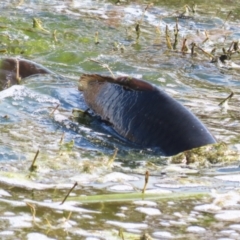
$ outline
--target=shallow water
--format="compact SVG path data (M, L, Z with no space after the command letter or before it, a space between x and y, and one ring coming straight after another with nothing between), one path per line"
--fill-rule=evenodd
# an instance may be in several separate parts
M164 31L167 23L170 30L172 39L177 16L182 12L187 1L180 1L177 5L170 1L157 1L142 15L147 3L140 1L115 3L106 1L24 1L18 6L19 1L6 1L0 4L0 47L1 57L10 56L19 56L32 60L45 66L58 74L51 76L34 76L24 80L20 86L15 86L0 92L0 121L1 137L0 141L1 197L0 218L2 239L123 239L117 235L121 227L126 239L137 239L145 232L155 239L239 239L240 232L239 217L239 162L219 164L208 169L169 164L167 160L150 149L135 149L127 143L116 137L109 127L96 121L81 120L80 124L72 119L72 108L87 109L80 93L77 89L78 77L84 73L110 74L108 69L101 65L107 64L115 75L128 75L144 79L159 86L194 112L206 125L219 141L226 142L229 148L240 151L240 116L239 111L240 89L240 76L239 68L232 69L215 63L211 63L211 59L199 50L196 57L176 51L172 51L167 48ZM204 30L209 30L209 40L201 46L209 53L216 46L216 56L222 55L222 48L228 49L233 40L238 40L240 32L239 23L239 3L235 1L224 2L194 1L199 5L193 18L179 19L179 38L178 49L181 49L182 39L187 37L189 44L193 41L200 45L205 39ZM121 201L124 196L117 201L106 202L107 196L97 203L80 203L75 200L58 205L76 180L79 184L72 194L76 196L83 195L93 196L103 194L137 192L142 190L146 169L151 173L147 189L162 192L196 193L211 193L211 197L193 197L187 200L182 197L163 200ZM29 168L37 150L40 150L37 161L38 171L30 174ZM45 31L39 31L32 28L32 18L40 18ZM234 96L229 102L227 110L217 106L233 90ZM140 37L137 41L135 29L136 22L142 20ZM120 149L113 164L107 163L113 154L115 148ZM234 63L239 64L239 57L236 53L232 58ZM234 12L225 23L230 10ZM95 44L97 31L99 44ZM56 29L56 39L51 35ZM98 64L88 59L94 59ZM58 104L60 106L52 113Z

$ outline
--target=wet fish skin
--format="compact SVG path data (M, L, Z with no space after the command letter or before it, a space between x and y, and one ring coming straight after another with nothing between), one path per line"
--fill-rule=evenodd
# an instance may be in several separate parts
M13 85L19 84L19 80L17 78L17 70L19 73L19 78L21 79L37 74L53 74L53 72L43 66L29 60L18 58L2 58L4 59L0 59L0 91L5 89Z
M79 83L79 90L83 92L84 99L89 108L104 121L108 121L116 132L128 140L142 147L159 147L165 156L169 156L177 154L184 151L210 144L216 143L215 139L211 133L197 117L185 107L162 90L145 81L134 78L124 77L120 77L115 79L110 77L98 75L88 75L86 74L81 76Z
M107 76L93 75L82 75L79 82L79 90L83 91L83 95L86 103L93 111L97 115L104 121L109 122L117 133L128 140L142 147L159 147L163 155L170 156L194 148L203 146L209 144L216 143L215 139L209 131L199 119L184 106L160 89L145 81L134 78L126 77L112 78ZM31 61L19 58L4 58L0 60L0 91L19 82L17 78L17 66L18 64L19 77L22 79L37 74L54 74L53 72L42 66Z

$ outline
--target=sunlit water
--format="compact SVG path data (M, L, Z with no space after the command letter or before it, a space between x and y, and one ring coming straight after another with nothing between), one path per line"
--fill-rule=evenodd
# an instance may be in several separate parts
M76 108L85 110L86 106L77 87L79 76L84 73L111 74L101 64L107 64L115 75L128 75L144 79L159 86L190 109L203 121L216 137L218 141L224 141L233 149L240 151L240 115L239 111L240 89L240 70L220 66L216 63L211 63L209 57L198 51L198 56L180 53L183 38L187 37L189 42L201 43L206 38L204 31L209 30L209 39L202 47L209 52L216 46L216 55L222 55L222 48L228 49L233 40L238 40L240 32L239 9L238 3L222 5L218 3L208 5L208 1L199 1L197 11L193 18L179 20L179 35L178 52L167 50L164 30L168 23L172 40L176 18L183 10L184 2L172 5L170 1L152 6L143 14L146 3L141 1L117 4L105 1L24 1L18 6L19 1L5 1L1 3L0 30L0 49L2 57L9 56L20 56L37 62L57 73L53 76L35 76L24 80L20 86L15 86L0 92L0 149L1 171L19 174L11 176L3 174L1 182L2 187L0 212L1 232L2 239L118 239L118 230L122 227L126 239L138 239L145 231L154 239L224 239L240 239L240 231L238 206L239 169L237 165L203 170L192 169L163 165L167 162L149 149L143 150L135 149L115 135L111 129L97 120L91 121L81 119L80 123L72 120L72 109ZM79 185L73 195L91 195L118 192L140 191L144 181L143 173L147 170L151 173L148 188L163 191L193 192L228 191L227 195L218 195L213 192L213 199L208 198L185 200L176 199L163 201L97 203L80 205L66 203L61 206L50 199L63 198L74 182L78 181ZM37 161L38 172L31 177L32 181L24 179L29 173L28 169L37 150L41 150ZM32 17L41 19L42 25L49 33L33 30L32 25ZM228 110L217 106L232 90L235 96L230 100ZM119 149L113 168L107 168L108 159L113 153L115 148ZM142 21L140 39L136 40L135 26L137 21ZM38 205L34 222L31 207L34 204ZM233 57L234 63L239 64L239 57L237 53ZM148 161L155 162L157 166L148 165ZM234 13L225 21L230 10ZM95 44L97 31L99 44ZM56 40L51 34L56 30ZM101 65L88 60L92 58ZM230 213L230 209L235 209L234 215ZM121 171L128 175L118 175ZM54 192L56 185L60 190ZM127 236L132 232L135 236Z

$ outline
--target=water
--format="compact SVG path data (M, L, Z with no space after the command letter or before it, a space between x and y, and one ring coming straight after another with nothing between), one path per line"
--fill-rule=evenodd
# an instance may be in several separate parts
M79 76L84 73L111 74L102 65L107 63L114 75L128 75L144 79L160 87L193 111L207 126L219 141L225 142L229 149L240 151L239 139L240 119L239 115L240 81L239 68L229 69L210 62L210 58L198 49L197 56L169 50L166 45L165 28L168 23L171 39L174 39L173 32L177 17L182 11L187 1L179 1L176 6L174 1L157 2L143 13L146 3L143 1L115 3L106 1L25 1L17 6L18 1L6 1L0 4L1 11L0 22L0 47L1 57L10 56L20 56L42 64L61 76L34 76L24 80L20 86L15 86L0 92L0 125L1 137L0 141L1 197L0 218L2 239L120 239L117 232L122 228L125 239L137 239L145 232L155 239L238 239L240 232L238 212L239 208L239 172L238 161L212 166L208 169L169 164L168 160L149 149L135 149L114 135L107 125L85 119L78 123L72 119L72 109L78 108L85 110L86 106L77 87ZM220 1L214 1L209 5L208 1L198 1L197 13L191 19L179 19L179 37L178 50L181 49L182 39L187 37L189 44L193 41L199 44L206 38L204 30L209 31L209 40L201 46L209 52L216 46L216 55L222 55L222 48L228 49L232 41L237 41L240 33L239 22L239 2L224 4ZM106 202L107 196L95 203L66 202L62 205L58 204L77 180L78 185L71 195L75 196L84 195L91 196L105 194L137 192L142 190L146 169L151 173L147 189L158 191L163 194L171 192L188 193L211 193L212 197L173 198L162 200L120 201L125 195L119 197L119 201ZM234 96L229 102L228 110L217 106L233 90ZM38 167L37 172L30 173L29 168L37 150L41 150L36 162ZM40 31L32 28L32 18L41 19L44 30ZM139 41L136 40L135 26L137 21L142 21L140 27L141 31ZM115 147L119 149L114 165L108 165L109 158L113 155ZM238 54L234 54L232 58L234 63L239 64ZM230 10L234 11L225 23ZM97 31L99 44L95 44ZM56 29L56 39L51 35ZM236 213L227 212L234 209ZM58 104L60 106L52 113ZM100 64L89 60L93 59Z

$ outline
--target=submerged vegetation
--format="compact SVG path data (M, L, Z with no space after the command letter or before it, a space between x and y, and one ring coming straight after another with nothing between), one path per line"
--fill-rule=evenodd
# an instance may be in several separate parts
M57 76L33 76L27 79L16 78L20 86L8 85L0 94L0 129L1 133L0 148L0 196L1 208L0 221L2 225L0 235L9 239L24 238L28 239L49 237L49 239L166 239L170 238L187 239L214 239L226 236L222 231L232 229L228 236L234 235L236 240L240 235L239 228L239 166L240 115L239 110L240 77L239 72L239 30L238 6L223 6L217 9L218 1L213 6L207 1L181 1L173 6L173 1L154 1L148 4L142 1L45 1L20 0L0 2L0 57L23 57L42 64L55 72ZM92 119L77 89L79 74L90 73L114 75L127 75L144 79L161 87L188 107L207 125L220 143L192 150L167 158L159 156L157 150L132 148L124 141L116 137L107 124L100 124L97 119Z

